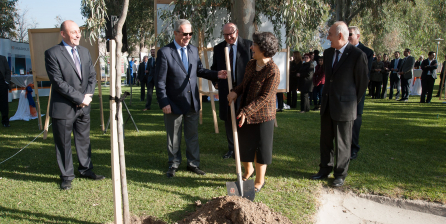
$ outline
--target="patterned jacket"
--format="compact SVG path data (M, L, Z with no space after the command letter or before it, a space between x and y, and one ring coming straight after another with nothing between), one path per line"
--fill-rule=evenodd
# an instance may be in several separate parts
M249 61L246 67L244 78L241 84L236 87L232 90L239 96L242 96L242 99L239 110L236 114L244 113L245 115L247 124L254 124L263 123L275 119L276 111L276 95L278 86L280 82L280 72L278 67L272 59L269 61L261 71L256 71L256 60L253 59Z

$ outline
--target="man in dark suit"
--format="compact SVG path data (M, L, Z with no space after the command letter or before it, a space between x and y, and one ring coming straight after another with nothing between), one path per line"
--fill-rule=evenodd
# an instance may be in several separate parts
M244 76L246 64L252 59L252 53L250 49L252 45L252 41L241 38L238 34L238 27L233 23L228 23L223 26L223 35L225 40L214 47L213 63L210 69L214 71L226 70L225 53L224 51L225 47L229 47L229 52L233 84L233 89L242 82ZM225 159L232 158L234 154L234 146L232 126L230 112L230 107L228 106L227 97L229 90L227 80L220 80L213 85L218 88L219 94L219 118L225 122L225 127L228 144L228 152L222 157ZM239 109L240 100L235 101L236 111Z
M90 128L90 104L94 92L96 81L96 73L94 69L89 51L85 48L79 45L81 34L80 30L77 24L72 21L68 20L62 23L60 30L63 40L61 43L45 51L45 64L47 73L52 85L52 96L49 109L49 114L52 118L53 129L53 133L55 144L58 164L60 169L62 182L60 186L62 189L67 190L71 188L71 181L75 178L73 164L71 148L71 132L73 132L79 164L78 169L81 177L97 180L104 179L104 176L97 175L92 172L93 166L91 159Z
M396 96L395 94L395 99L398 99L400 94L400 89L399 91L400 85L400 78L398 74L399 69L400 69L402 64L402 60L400 58L400 53L399 51L395 51L394 54L395 59L392 60L390 64L390 72L391 70L390 79L390 86L389 99L392 99L393 97L393 90L396 89L397 89Z
M444 82L443 78L444 79L445 68L446 60L446 54L445 56L445 61L443 63L442 69L440 75L440 82L438 91L436 95L434 96L436 97L440 97L440 94L442 90L441 86ZM443 94L444 92L446 90L443 90Z
M139 65L138 70L138 80L141 84L141 101L144 101L145 97L145 89L146 87L147 79L149 72L148 67L150 67L148 63L148 56L144 56L142 61Z
M351 156L351 160L357 158L357 154L360 150L359 141L359 136L360 130L362 123L362 116L364 107L365 95L365 91L364 94L359 102L357 106L357 117L354 122L352 133ZM367 74L370 79L370 73L372 65L374 58L374 52L369 48L365 46L359 41L360 35L360 31L358 27L354 26L349 26L349 35L348 39L350 44L360 49L366 54L367 58L367 66L368 72Z
M151 57L152 58L148 59L146 63L142 63L145 68L141 74L143 78L140 80L146 80L141 83L145 84L141 86L147 86L147 99L145 107L142 111L146 111L151 109L152 98L154 85L154 81L153 77L155 73L156 64L155 53L155 49L151 49ZM143 87L142 87L142 93L143 91ZM147 73L145 72L148 71Z
M401 89L402 95L400 100L398 101L406 101L407 103L409 96L410 85L409 83L410 81L413 77L413 70L415 62L415 58L410 55L411 52L410 49L406 48L403 54L404 54L405 58L404 58L402 63L398 74L400 75L401 83Z
M357 107L364 95L368 84L368 76L367 57L363 51L348 42L348 37L349 33L347 25L341 21L333 23L329 30L327 39L331 41L331 48L324 51L324 60L326 80L322 95L321 114L321 127L320 146L321 160L319 172L311 177L313 180L324 179L334 170L334 180L332 186L337 187L342 186L347 175L351 152L352 134L353 123L357 116ZM336 164L334 164L334 154L336 151ZM335 147L332 146L335 139Z
M11 78L11 71L7 60L5 56L0 55L0 109L2 116L2 125L5 127L10 127L9 120L9 111L8 94L9 86Z
M167 172L167 177L173 177L181 162L181 132L183 122L184 124L184 133L186 144L187 170L191 171L199 175L206 175L199 167L200 161L199 155L198 134L198 123L200 106L197 82L198 77L206 78L212 81L218 81L219 78L226 78L226 71L215 71L204 69L200 60L197 47L188 44L193 34L191 25L189 20L181 19L174 22L174 41L160 49L157 54L155 79L156 91L158 102L164 113L164 120L167 136L167 143L168 159L169 168Z
M420 103L430 103L430 102L432 98L432 94L436 78L437 78L437 72L436 70L438 65L437 64L437 60L435 60L436 53L432 51L428 53L428 59L424 60L421 64L422 73L421 78L422 88L422 92L420 98ZM427 95L427 100L426 97L426 93Z

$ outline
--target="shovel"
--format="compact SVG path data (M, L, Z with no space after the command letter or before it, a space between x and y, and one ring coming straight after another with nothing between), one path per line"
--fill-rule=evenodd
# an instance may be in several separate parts
M232 102L230 106L231 111L232 129L233 131L234 149L236 163L236 167L237 181L235 182L226 182L228 196L234 196L234 195L243 197L253 201L255 197L254 181L249 179L245 181L242 180L241 165L239 153L238 135L237 131L235 111L234 102ZM225 56L227 72L228 88L230 91L232 88L232 76L230 63L229 56L229 48L225 46Z

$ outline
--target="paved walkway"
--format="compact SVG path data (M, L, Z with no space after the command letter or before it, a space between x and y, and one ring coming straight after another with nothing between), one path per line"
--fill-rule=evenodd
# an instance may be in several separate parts
M446 224L446 206L422 201L396 199L392 199L380 196L366 195L358 196L352 193L345 193L331 189L324 189L320 196L319 203L319 209L316 218L316 224L348 224L352 223L365 224L373 223L380 224Z

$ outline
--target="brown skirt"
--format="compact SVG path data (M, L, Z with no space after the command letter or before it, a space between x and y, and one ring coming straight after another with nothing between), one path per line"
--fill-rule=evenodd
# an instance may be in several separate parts
M272 161L273 135L274 133L274 120L273 120L258 124L245 124L240 128L238 128L239 140L240 158L242 162L254 162L256 154L257 156L257 163L270 165Z

